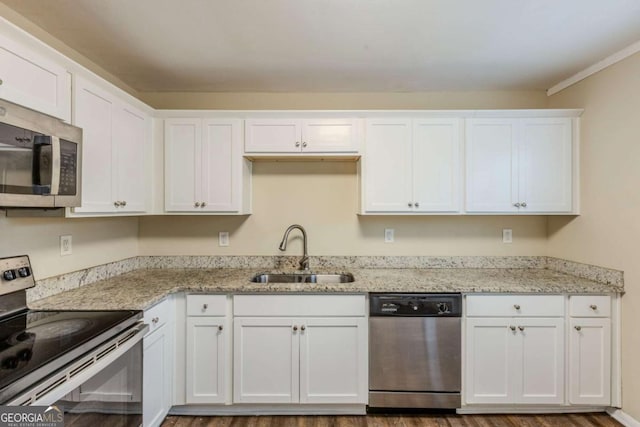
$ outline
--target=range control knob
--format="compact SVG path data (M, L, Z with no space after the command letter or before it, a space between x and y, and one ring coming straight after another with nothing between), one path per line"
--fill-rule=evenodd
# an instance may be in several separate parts
M29 267L22 267L17 270L20 277L27 277L31 275L31 273Z
M14 270L7 270L3 272L3 276L5 280L10 281L15 280L16 278L16 271Z
M17 353L17 355L18 359L22 361L27 361L31 360L32 356L32 350L28 349L24 349Z
M410 302L408 305L410 309L414 311L418 311L420 308L420 307L419 303L415 302Z
M3 359L1 363L2 367L6 369L14 369L18 367L19 361L16 357L6 357L8 358Z
M450 311L449 307L447 303L444 303L440 302L442 303L437 303L438 314L443 314L450 313Z

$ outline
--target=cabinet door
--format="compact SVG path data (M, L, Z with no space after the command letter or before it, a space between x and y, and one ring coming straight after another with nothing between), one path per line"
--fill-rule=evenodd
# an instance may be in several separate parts
M200 207L194 207L197 200L196 185L196 178L201 175L201 163L200 159L201 143L201 134L202 128L200 119L166 119L165 124L165 211L200 211Z
M564 318L538 318L536 319L513 319L517 324L516 338L521 342L514 354L514 403L541 404L564 404L564 379L565 375L564 364L565 357L564 346Z
M224 403L226 398L225 393L226 388L225 377L227 368L226 357L226 345L227 323L225 317L187 317L186 382L186 403Z
M540 118L523 120L520 133L520 140L518 144L519 162L519 201L522 205L521 212L572 212L572 123L570 118Z
M147 119L144 113L125 105L117 108L114 120L114 147L115 153L116 199L120 204L116 212L144 212L147 188L146 161L148 154L147 133Z
M251 318L235 317L234 325L234 403L299 403L299 345L300 321L294 318Z
M164 325L149 335L145 337L143 347L144 351L143 366L143 426L147 427L154 426L159 426L165 417L171 405L171 386L170 377L171 373L170 356L171 347L169 344L169 338L167 334L168 326Z
M300 332L300 403L309 403L338 404L344 403L366 404L368 396L367 375L367 341L366 318L317 318L303 320Z
M74 209L74 212L114 212L116 208L114 202L116 181L113 171L114 158L113 141L113 127L115 106L112 97L100 88L88 81L78 76L75 80L74 99L74 117L73 124L83 129L82 189L82 206Z
M366 212L413 212L412 187L412 168L411 121L402 119L372 119L366 121L366 148L364 156L364 204Z
M280 153L297 153L301 151L302 142L301 121L294 119L249 119L245 121L245 152Z
M514 205L518 199L518 163L516 145L517 137L516 133L518 121L514 119L468 119L466 126L466 212L517 212L518 210Z
M610 318L571 318L570 323L569 360L570 404L596 405L607 406L611 405L611 329Z
M358 127L358 121L351 119L315 119L315 120L302 120L302 152L329 153L357 153L359 148L359 143L360 133Z
M240 120L211 120L203 120L202 163L202 177L200 202L205 204L201 211L236 212L240 209L240 202L242 190L241 180L242 176L241 164L242 160L240 130Z
M513 403L513 357L514 347L518 344L515 338L515 332L510 328L515 326L514 320L508 319L484 318L467 318L466 323L466 374L465 394L466 402L470 404L483 403L493 404L498 403Z
M21 44L4 36L0 36L0 98L13 102L69 122L71 118L71 76L65 68L25 47Z
M460 123L460 119L434 119L430 120L414 120L413 125L413 198L415 210L421 212L456 212L460 210Z

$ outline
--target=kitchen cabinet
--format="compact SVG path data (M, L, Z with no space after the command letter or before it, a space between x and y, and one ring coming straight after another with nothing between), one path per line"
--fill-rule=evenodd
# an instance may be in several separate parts
M226 297L222 295L187 295L186 344L186 404L225 403L227 396L227 386L230 369L227 353L227 346L229 330L226 314Z
M73 124L83 128L82 189L82 206L73 209L73 214L119 214L144 213L146 209L146 200L149 189L147 177L146 158L150 155L149 134L149 119L146 114L121 101L110 93L89 80L76 75L74 93L74 115Z
M611 406L611 324L610 311L611 307L610 296L571 296L570 301L571 315L569 325L569 399L571 404Z
M365 303L363 296L287 295L271 295L267 296L234 296L234 403L280 403L367 404L367 323L364 315ZM332 307L331 300L347 299L338 307ZM299 314L304 311L308 312L307 316Z
M565 397L564 385L565 369L564 297L560 296L495 296L473 295L467 297L467 306L473 309L467 313L466 325L465 384L465 399L467 404L563 404ZM515 311L526 310L529 317L524 317L499 310L506 303L511 303L513 297L520 303L512 304ZM493 313L493 317L487 317Z
M571 118L560 117L556 118L482 118L466 120L466 211L472 213L509 213L516 214L539 213L571 213L575 208L573 200L574 176L572 122Z
M0 35L0 98L4 99L61 119L70 123L71 117L71 75L65 67L34 51L23 44L6 36Z
M245 214L250 213L250 180L251 164L242 157L241 121L236 119L216 119L174 118L165 120L165 211L173 212Z
M246 119L245 124L245 153L287 153L291 154L300 153L316 154L321 153L350 153L355 154L359 152L360 136L360 123L357 119L344 118L322 119Z
M456 213L460 211L461 183L461 120L456 118L408 119L366 119L366 146L362 162L363 204L363 213Z
M143 427L160 426L172 404L172 397L173 359L172 355L173 347L173 309L172 298L170 297L144 312L145 323L150 326L150 330L143 339Z

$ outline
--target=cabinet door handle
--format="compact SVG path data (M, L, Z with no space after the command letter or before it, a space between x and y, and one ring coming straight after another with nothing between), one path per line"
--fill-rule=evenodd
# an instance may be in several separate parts
M520 310L521 306L518 304L514 304L514 306L513 306L515 310Z
M296 147L300 147L300 142L298 141L296 141L295 144Z
M159 321L159 317L155 317L152 319L152 323L154 324L157 324Z
M307 142L303 142L302 145L303 149L305 147L307 147Z
M525 329L526 328L522 326L518 326L518 328L520 331L524 331Z
M521 204L520 206L520 203L516 203L512 205L515 206L513 207L520 208Z
M303 325L300 327L301 331L305 331L306 329L306 327L307 326Z
M526 202L522 202L521 205L521 207L525 208L527 207L527 203Z
M119 207L119 202L118 201L114 201L114 203L113 203L115 207Z
M294 325L293 327L293 331L297 331L298 330L298 326Z
M207 310L208 308L208 304L203 304L203 310Z
M206 205L206 202L201 202L201 206L203 209Z
M223 326L221 324L219 327L218 325L218 330L221 331L223 330Z
M200 202L195 202L194 207L198 208L199 206L200 208Z
M3 83L3 81L1 78L0 80L0 85L4 84Z
M408 205L409 208L412 208L413 207L413 203L409 202Z
M581 331L581 326L575 326L574 329L575 327L576 331Z
M415 202L415 207L418 208L419 208L419 202Z
M121 204L122 206L126 206L127 202L126 201L122 201Z
M597 305L592 304L591 306L590 304L590 308L595 311L598 308Z
M510 326L508 327L512 330L510 331L515 331L516 329L516 327L514 326Z

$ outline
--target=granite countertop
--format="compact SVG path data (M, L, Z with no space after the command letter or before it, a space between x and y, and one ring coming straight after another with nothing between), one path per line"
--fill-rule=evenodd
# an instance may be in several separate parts
M337 284L318 284L300 283L294 284L252 283L248 280L253 276L266 270L235 268L220 268L216 269L148 269L138 270L67 291L29 303L31 309L79 310L146 309L170 294L177 292L214 293L316 293L419 292L506 293L608 293L622 292L624 288L594 281L547 269L457 268L402 269L349 269L356 279L353 283Z

